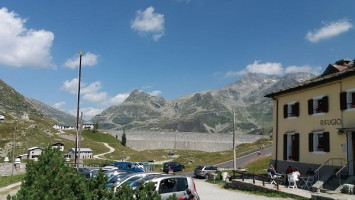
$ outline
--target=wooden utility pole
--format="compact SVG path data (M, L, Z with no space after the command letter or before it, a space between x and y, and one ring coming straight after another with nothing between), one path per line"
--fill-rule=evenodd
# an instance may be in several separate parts
M236 168L236 152L235 137L235 112L233 108L233 167L235 172Z
M78 157L77 153L78 145L78 141L79 123L79 114L80 96L80 91L81 73L81 67L82 55L82 51L79 51L80 58L79 61L79 68L78 83L78 87L77 104L77 113L76 130L75 148L74 156L75 158L75 167L77 171L78 169Z
M12 158L12 163L13 161L12 166L12 177L14 174L15 158L15 154L16 138L16 133L18 125L18 118L17 120L15 130L13 136L14 134L13 143Z

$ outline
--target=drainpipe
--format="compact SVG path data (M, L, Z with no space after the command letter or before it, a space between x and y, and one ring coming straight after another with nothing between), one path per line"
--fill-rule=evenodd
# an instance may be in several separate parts
M279 105L278 99L275 99L273 95L272 99L276 101L276 131L275 129L276 137L276 146L275 144L276 149L275 160L274 166L277 172L278 168L277 170L278 166L278 113L279 107L278 103Z

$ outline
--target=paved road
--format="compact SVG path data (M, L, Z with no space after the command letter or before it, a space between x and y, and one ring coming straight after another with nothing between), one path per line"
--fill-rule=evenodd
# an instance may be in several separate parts
M254 152L239 158L237 158L236 163L237 167L244 168L247 163L259 157L258 152ZM220 168L233 168L233 160L231 160L226 162L215 165ZM271 155L272 149L273 148L267 148L261 151L261 156L266 156Z
M101 154L94 155L93 158L100 159L104 159L106 158L101 158L101 156L103 156L107 154L111 153L115 151L115 149L110 146L106 143L102 143L108 148L109 148L109 151Z
M237 167L244 168L246 164L252 160L257 159L255 158L259 157L258 152L254 152L249 154L248 154L242 157L237 158L236 161ZM219 168L233 168L233 160L231 160L223 163L217 164L215 165ZM271 155L272 149L273 148L267 148L261 151L261 156L266 156ZM185 173L182 174L184 175L193 177L193 172L187 172Z
M208 183L203 179L194 179L197 191L199 195L201 200L266 200L274 200L279 199L286 200L283 198L276 198L272 197L272 198L250 194L241 191L235 190L230 190L221 188L219 185L215 184Z

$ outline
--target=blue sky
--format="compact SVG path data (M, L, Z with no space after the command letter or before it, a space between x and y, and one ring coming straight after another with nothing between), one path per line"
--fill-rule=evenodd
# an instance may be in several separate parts
M99 1L79 0L72 1L45 0L0 0L0 78L24 96L33 98L76 116L76 111L79 56L78 51L83 50L82 66L81 97L80 109L84 112L84 118L88 119L110 106L120 104L132 90L136 89L171 100L196 92L221 88L238 80L244 73L253 72L279 75L299 71L304 71L317 74L321 73L328 64L343 58L355 59L355 46L354 39L355 1L347 0L339 1L317 0L280 1L250 0L246 1L230 0L114 0Z

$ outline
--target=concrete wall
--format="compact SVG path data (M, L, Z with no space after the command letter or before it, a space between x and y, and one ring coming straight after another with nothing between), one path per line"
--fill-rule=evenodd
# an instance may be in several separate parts
M12 175L12 163L0 163L0 176L7 176ZM26 165L25 163L21 163L20 165L15 168L14 168L13 172L14 174L18 174L25 173Z
M175 149L198 150L212 152L220 151L229 150L233 148L232 138L233 138L232 134L222 134L214 133L216 134L206 133L178 132L160 132L138 131L126 130L126 136L127 140L126 145L136 150L161 149ZM257 139L268 136L247 135L236 134L236 145L243 143L250 143L256 141ZM120 140L122 136L123 131L112 131L109 133L116 137Z

